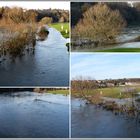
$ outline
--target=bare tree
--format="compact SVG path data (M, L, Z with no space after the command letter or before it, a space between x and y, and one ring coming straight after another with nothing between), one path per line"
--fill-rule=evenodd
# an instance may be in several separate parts
M74 32L77 33L78 36L85 37L89 38L95 41L101 42L114 41L117 35L119 35L121 31L126 24L125 20L123 18L118 10L111 10L107 5L103 3L100 3L93 6L83 14L83 17L79 22L74 29Z

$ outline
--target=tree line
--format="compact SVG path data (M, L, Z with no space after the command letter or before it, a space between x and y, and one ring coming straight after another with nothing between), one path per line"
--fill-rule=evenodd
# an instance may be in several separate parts
M51 91L60 90L67 90L70 88L0 88L0 93L11 92L15 92L24 91L28 91L40 93L46 92L47 94L47 91Z
M0 7L0 17L1 21L3 19L9 19L14 22L17 23L25 22L26 23L33 22L37 22L44 21L49 23L56 22L69 22L69 11L65 10L57 9L53 9L33 10L34 9L27 10L26 8L26 10L20 7L12 7L14 8L6 7Z
M129 78L117 79L113 79L97 80L93 79L90 77L84 77L81 76L77 77L73 79L72 78L71 85L71 90L74 92L79 92L77 91L84 92L84 90L94 90L100 88L112 87L112 84L114 87L118 87L120 85L125 85L126 82L130 82L130 83L132 82L140 84L140 78Z
M133 4L133 8L129 3L125 2L102 2L102 4L106 4L107 6L113 10L118 10L122 16L126 21L128 25L137 24L139 24L140 22L140 3L138 2L134 2ZM72 2L71 5L71 13L73 16L71 18L72 21L71 22L72 26L75 26L82 17L83 19L83 13L85 12L91 7L97 4L100 4L97 2L76 2L78 3Z

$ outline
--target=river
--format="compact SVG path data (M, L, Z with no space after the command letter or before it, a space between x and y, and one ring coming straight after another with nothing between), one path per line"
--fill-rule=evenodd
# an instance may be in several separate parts
M92 45L87 45L80 47L75 47L75 49L71 50L77 52L77 51L82 52L92 52L96 51L109 49L120 48L140 48L140 42L132 42L130 43L116 44L112 45L108 45L100 46L96 47ZM125 27L121 34L117 37L117 41L120 42L127 41L133 39L134 39L140 35L139 32L140 34L140 27L138 26L130 26L126 28Z
M0 94L0 138L67 138L69 135L69 96L58 95L50 94L40 94L32 92L24 91L26 92L22 92L6 93Z
M136 120L131 118L126 117L122 115L116 115L114 114L110 111L103 110L103 109L98 107L98 108L91 104L85 104L85 101L78 99L72 99L72 137L75 138L139 138L140 136L140 124L136 123Z
M0 86L68 86L69 84L69 54L67 50L66 43L70 41L69 40L62 37L61 33L57 31L57 30L53 28L49 28L49 33L48 38L44 41L37 41L35 48L35 52L34 53L26 52L24 56L15 58L12 62L10 57L6 57L5 61L1 63L0 64Z

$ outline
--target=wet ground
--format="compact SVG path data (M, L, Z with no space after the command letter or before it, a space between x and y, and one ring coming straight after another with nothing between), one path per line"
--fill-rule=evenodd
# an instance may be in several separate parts
M74 47L76 48L72 50L74 51L85 52L92 52L96 51L109 49L120 48L140 48L140 42L132 42L130 43L125 43L119 44L107 45L96 47L92 45L87 45L80 47ZM139 32L140 34L140 27L136 26L132 26L125 28L122 32L120 36L117 37L117 41L120 42L122 42L134 39L140 35Z

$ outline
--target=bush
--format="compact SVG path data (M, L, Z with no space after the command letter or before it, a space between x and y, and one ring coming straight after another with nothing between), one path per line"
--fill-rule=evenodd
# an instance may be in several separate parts
M48 36L49 32L43 25L39 30L37 34L39 36L40 40L46 40L44 39Z
M116 36L120 34L121 31L126 24L125 20L122 17L119 11L117 10L112 10L105 4L95 4L97 5L93 6L83 14L83 19L81 19L74 29L74 34L75 32L78 36L85 37L92 39L95 41L101 42L114 41Z
M62 16L59 20L60 24L61 23L65 22L64 16L63 18Z
M53 21L51 17L45 17L41 19L40 23L43 24L49 24L53 22L51 21Z
M0 7L0 20L2 17L4 12L4 8L2 7Z
M35 42L36 36L35 36L37 25L33 24L32 25L24 24L16 24L12 22L11 24L6 24L6 22L2 20L1 24L0 25L0 29L1 27L5 30L6 34L4 34L4 38L0 43L2 44L0 44L2 48L12 56L15 57L22 54L24 50L28 44L32 45L33 48L35 46Z
M22 8L16 7L12 8L5 8L3 16L5 17L3 18L5 18L12 21L13 22L17 24L20 23L35 22L37 14L37 13L32 10L24 11Z

